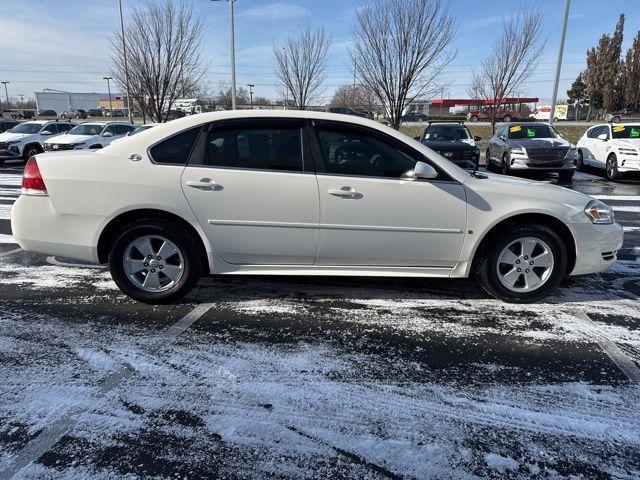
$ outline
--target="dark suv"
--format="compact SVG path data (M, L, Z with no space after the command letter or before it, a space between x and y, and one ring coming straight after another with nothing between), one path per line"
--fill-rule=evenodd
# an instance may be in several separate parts
M416 138L425 145L459 166L470 169L477 169L480 155L480 151L475 142L482 139L477 136L472 136L466 126L463 122L429 122L421 137Z

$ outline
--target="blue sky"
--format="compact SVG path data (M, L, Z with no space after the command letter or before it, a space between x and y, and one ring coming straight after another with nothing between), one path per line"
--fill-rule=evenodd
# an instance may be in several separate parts
M10 98L21 94L31 98L34 91L49 88L79 92L102 92L106 90L102 77L109 72L109 50L108 37L119 24L117 0L3 0L0 4L0 42L2 49L1 80L8 80ZM307 24L325 26L332 39L324 101L328 101L336 86L353 81L348 53L354 16L362 0L236 0L236 48L238 85L255 83L255 96L276 97L276 80L273 70L272 45ZM498 36L502 19L518 7L519 3L493 0L457 0L450 2L458 20L458 34L455 44L458 54L438 83L446 84L445 97L466 97L466 87L472 70L490 50L492 41ZM640 11L630 0L573 0L561 77L560 96L564 94L571 81L584 66L585 50L596 44L602 32L611 32L620 13L627 16L624 46L626 50L640 27ZM205 32L203 56L210 63L206 78L211 88L215 89L219 82L229 78L228 33L227 3L204 0L193 0L196 9L203 17ZM547 99L551 96L552 81L559 40L564 0L531 0L526 4L543 11L547 44L536 73L528 81L524 94ZM131 6L141 2L137 0L123 0L126 15Z

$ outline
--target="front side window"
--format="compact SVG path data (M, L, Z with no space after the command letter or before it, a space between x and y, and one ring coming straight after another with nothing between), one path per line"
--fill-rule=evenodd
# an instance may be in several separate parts
M302 138L300 127L266 128L225 128L217 129L213 128L208 138L205 164L210 166L267 170L296 171L303 171Z
M61 132L67 132L73 129L74 127L74 125L70 123L65 123L63 124L57 124L58 131Z
M186 165L191 152L202 127L196 127L173 136L151 147L149 151L152 158L155 163L168 164Z
M117 131L117 126L115 125L110 125L103 129L102 135L103 135L108 132L109 132L114 136L118 134Z
M590 138L597 138L598 135L600 131L600 127L593 127L587 131L587 137Z
M330 174L398 178L414 168L416 163L415 159L378 138L361 133L347 130L319 128L318 135L326 172Z
M51 123L44 126L41 131L43 132L46 131L50 132L51 134L55 134L59 132L58 127L58 125L56 124Z

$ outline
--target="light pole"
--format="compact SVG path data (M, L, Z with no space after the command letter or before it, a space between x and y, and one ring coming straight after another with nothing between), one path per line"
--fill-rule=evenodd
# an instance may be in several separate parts
M557 65L554 83L551 105L549 124L553 125L554 122L555 110L557 99L557 94L561 69L566 32L570 4L570 0L565 0L565 5L562 30L559 50L558 54Z
M124 66L125 70L126 90L128 116L130 123L133 123L132 114L130 93L129 86L129 78L127 57L125 37L123 17L122 8L122 0L119 0L119 11L120 15L121 31L123 51Z
M107 81L108 92L109 100L109 107L111 112L113 111L112 106L112 101L110 89L110 80L114 79L113 78L113 77L106 76L102 78Z
M10 108L9 101L7 86L10 82L8 81L2 81L1 83L4 85L6 101L7 103L7 109L9 109Z
M289 89L287 84L285 81L285 101L283 109L287 111ZM285 68L288 72L288 67L286 64L288 63L288 59L287 52L285 47L281 47L285 53L284 62L285 60Z
M253 89L255 85L253 84L248 84L247 86L249 87L250 91L250 108L253 109Z
M231 94L232 98L232 109L235 110L236 108L236 77L235 54L235 46L234 23L234 4L235 0L227 0L229 8L230 32L230 45L231 67L231 80L232 84L231 88L232 90ZM211 0L214 1L222 1L220 0Z

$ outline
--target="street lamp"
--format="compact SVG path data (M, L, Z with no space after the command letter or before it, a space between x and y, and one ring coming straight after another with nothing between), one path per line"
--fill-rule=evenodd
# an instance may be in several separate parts
M108 92L109 100L109 107L111 112L113 111L112 107L112 103L110 87L110 80L114 79L113 78L113 77L106 76L102 78L107 81Z
M235 54L234 25L234 4L235 0L228 0L230 23L230 44L231 50L230 54L231 58L232 96L232 109L235 110L236 108L236 77ZM221 0L210 0L213 1L223 1Z
M253 109L253 88L256 86L253 84L248 84L247 86L249 87L250 91L250 108Z
M561 69L566 32L570 5L570 0L565 0L565 5L560 45L558 53L557 64L552 97L549 124L553 126L557 99L557 94Z
M4 86L6 99L8 109L10 108L9 101L7 86L10 82L8 81L1 81L0 84L1 82Z
M123 17L122 8L122 2L123 1L119 0L119 11L120 15L121 31L123 51L123 56L125 72L126 85L126 89L127 105L129 121L133 124L132 114L130 93L129 84L129 77L127 57L125 37Z

